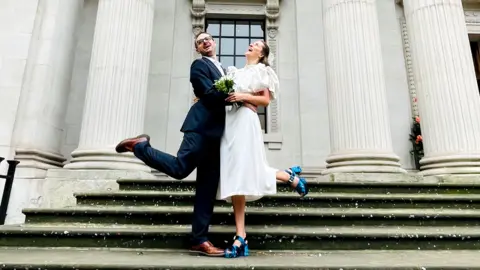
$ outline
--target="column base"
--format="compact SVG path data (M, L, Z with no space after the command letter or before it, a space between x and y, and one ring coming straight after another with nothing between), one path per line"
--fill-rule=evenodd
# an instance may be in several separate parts
M5 224L22 224L25 220L25 215L21 212L25 208L38 208L44 197L42 190L47 172L50 169L58 169L62 167L65 160L66 160L62 155L41 150L33 149L17 148L15 151L15 159L19 161L16 171Z
M112 149L94 149L90 150L75 150L72 154L72 158L69 163L64 166L65 169L76 170L87 170L91 169L98 170L125 170L136 171L151 172L151 169L133 155L133 153L126 153L118 154Z
M15 151L15 159L21 162L17 166L18 169L23 168L35 170L41 170L45 171L49 169L61 168L66 160L62 155L41 150L31 149L17 148ZM39 176L32 176L35 178Z
M425 176L438 175L460 174L464 175L475 174L479 174L480 178L480 154L477 155L474 154L470 155L458 155L435 157L428 157L424 158L420 161L421 167L421 171L418 173Z
M47 175L42 188L43 199L38 206L44 208L75 206L76 204L75 193L83 192L102 191L114 191L119 189L117 181L119 179L157 179L157 177L148 172L124 170L79 170L58 169L48 170Z
M344 173L401 173L403 174L408 173L400 166L399 159L396 155L387 153L383 154L377 154L379 153L371 154L356 153L352 154L331 154L326 160L327 164L326 169L321 174Z

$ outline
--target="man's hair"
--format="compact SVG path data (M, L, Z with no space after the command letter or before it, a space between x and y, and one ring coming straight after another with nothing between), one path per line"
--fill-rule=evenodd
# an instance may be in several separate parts
M210 33L203 31L195 35L194 40L194 44L196 49L198 47L197 42L198 37L203 34L207 34L209 36L213 39L212 35Z

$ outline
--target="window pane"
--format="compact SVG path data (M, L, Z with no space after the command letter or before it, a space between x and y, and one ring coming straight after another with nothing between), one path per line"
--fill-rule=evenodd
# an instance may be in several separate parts
M235 54L238 55L244 55L248 48L249 44L249 39L247 38L238 38L236 39L236 43Z
M226 69L226 68L230 66L234 66L234 58L229 56L225 56L221 57L221 63L222 67Z
M246 62L245 56L239 56L235 57L235 67L239 68L243 68L245 66Z
M220 22L218 21L208 21L207 32L211 34L212 36L216 36L220 35Z
M232 38L221 38L220 41L220 54L223 55L227 54L228 55L233 55L234 53L234 39Z
M221 35L224 36L234 36L234 22L232 21L222 21L221 30Z
M262 28L263 23L261 22L251 22L251 37L256 37L263 38L264 36L264 32Z
M254 43L258 41L261 41L263 39L256 38L252 38L251 40L250 38L250 43Z
M236 36L247 37L249 36L249 22L247 21L237 21L236 24Z

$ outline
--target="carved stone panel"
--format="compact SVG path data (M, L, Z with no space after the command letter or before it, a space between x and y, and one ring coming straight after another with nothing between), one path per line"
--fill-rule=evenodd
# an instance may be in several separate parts
M266 22L267 38L267 43L269 44L271 53L273 56L273 60L271 64L272 68L277 72L277 41L278 25L277 20L280 13L279 0L268 0L265 9ZM278 104L278 100L274 100L270 103L269 110L268 118L269 123L268 128L268 133L279 133L280 131L279 111Z

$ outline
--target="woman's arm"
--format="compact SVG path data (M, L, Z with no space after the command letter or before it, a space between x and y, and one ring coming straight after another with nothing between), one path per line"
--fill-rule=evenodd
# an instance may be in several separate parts
M270 96L270 92L267 88L263 90L256 93L258 94L253 95L248 93L234 93L230 94L226 101L233 102L244 102L249 103L256 106L261 106L265 107L269 105L271 97Z

